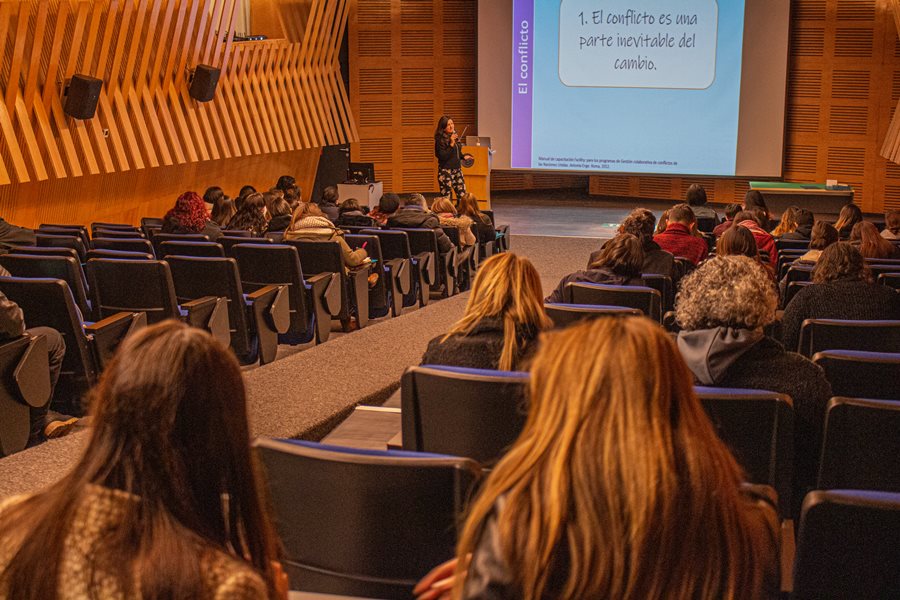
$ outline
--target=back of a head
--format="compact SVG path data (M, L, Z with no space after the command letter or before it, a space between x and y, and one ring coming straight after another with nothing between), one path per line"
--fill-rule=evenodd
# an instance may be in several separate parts
M400 197L396 194L392 193L388 193L383 195L379 202L379 211L384 214L389 215L394 213L400 208Z
M291 189L296 187L296 180L293 176L287 175L282 175L277 181L275 188L283 191L287 191Z
M894 209L885 213L885 228L895 235L900 235L900 210Z
M859 206L853 203L849 203L842 208L839 214L838 219L834 226L839 231L850 228L863 219L863 215Z
M477 218L481 214L479 209L477 197L471 193L466 193L459 197L459 213L473 218Z
M773 236L780 236L785 234L794 232L798 227L797 217L801 209L796 206L790 206L783 211L779 224L772 233Z
M726 206L725 213L727 220L733 220L738 213L741 212L742 208L741 204L735 203L731 203Z
M292 214L292 209L289 203L284 199L278 199L273 202L271 210L271 214L273 218L278 217L288 216Z
M410 206L416 206L424 208L426 207L427 203L423 195L418 193L414 193L408 195L403 198L402 203L403 207Z
M749 257L755 259L759 259L758 245L752 233L745 227L736 225L726 230L716 243L716 254L720 256L725 256L736 255Z
M758 261L745 256L717 256L705 262L692 273L683 279L676 300L676 320L683 330L690 331L720 327L738 329L760 330L774 321L778 299L771 277Z
M735 226L740 223L747 221L752 221L756 226L760 225L756 212L753 210L743 210L736 214L733 220Z
M668 222L671 223L673 222L685 225L690 225L696 222L696 218L693 211L688 204L682 203L671 208L668 212Z
M81 459L63 482L23 504L15 522L1 528L27 528L27 539L5 573L7 581L28 587L12 590L11 598L56 598L59 570L68 547L66 537L77 505L95 485L132 494L142 500L118 505L117 530L91 549L90 566L120 580L121 590L140 589L144 597L203 597L201 558L204 546L236 554L236 560L247 559L271 582L270 561L275 558L274 536L257 487L258 475L251 459L244 387L239 365L230 350L204 331L172 320L137 331L124 341L92 392L91 409L93 424L90 440ZM227 515L221 498L228 496Z
M337 186L328 186L323 190L322 197L320 201L320 204L330 205L335 204L339 201L339 192Z
M456 210L452 202L449 198L443 197L439 197L433 201L431 208L433 212L438 213L445 213L456 214Z
M830 245L822 253L817 261L812 274L812 281L817 284L838 281L870 281L871 274L860 251L850 243L839 242Z
M204 202L211 205L215 207L218 202L225 197L224 192L222 188L217 186L213 186L208 188L205 192L203 196Z
M624 233L617 236L605 244L599 253L596 260L590 265L592 269L605 268L620 276L635 278L640 277L644 259L643 245L640 239L630 233Z
M875 224L868 221L862 221L854 225L851 233L850 240L859 242L859 250L864 258L877 259L884 259L891 258L895 252L894 245L890 242L881 236Z
M347 212L356 211L362 211L361 207L358 201L354 198L350 198L341 203L339 210L339 214L343 214Z
M802 228L806 229L811 228L814 224L815 220L813 212L805 208L799 208L796 214L795 219L798 228Z
M214 206L211 217L212 220L222 227L226 226L229 221L234 215L236 213L236 209L234 201L226 197L225 197Z
M238 197L240 198L244 198L249 195L257 192L254 186L250 185L244 185L240 190Z
M744 201L744 209L747 210L753 208L762 208L768 215L768 208L763 195L759 190L750 190L745 194Z
M289 227L289 231L299 227L298 223L302 220L308 217L324 217L324 214L317 204L311 202L299 204L295 209Z
M688 205L693 206L701 206L707 204L707 194L705 188L701 185L696 183L689 186L686 193L685 199Z
M292 210L302 201L300 189L295 186L292 188L284 191L284 198L290 205Z
M652 239L656 222L656 218L650 210L643 208L638 208L631 211L631 213L623 219L618 229L618 233L628 233L637 237L645 244Z
M828 222L822 221L816 221L812 227L809 248L813 250L823 250L829 246L837 242L839 238L839 234L836 228Z
M198 232L202 231L209 217L209 212L203 199L195 192L189 191L180 195L176 200L174 207L164 215L164 231L170 231L169 227L177 223L178 227L183 231Z
M724 444L718 439L692 387L692 377L673 342L662 328L643 317L593 319L546 335L530 370L529 409L524 431L487 479L463 529L458 551L462 558L475 550L487 519L495 519L500 547L516 589L513 595L529 600L556 596L564 588L566 598L756 598L762 595L765 550L757 518L744 508L739 493L742 472ZM590 561L563 560L561 553L575 545ZM462 576L457 591L466 585ZM502 498L503 511L495 509Z

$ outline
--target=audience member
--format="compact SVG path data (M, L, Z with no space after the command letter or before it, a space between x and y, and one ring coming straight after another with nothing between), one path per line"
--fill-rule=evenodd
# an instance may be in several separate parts
M458 559L433 570L415 589L420 598L435 598L443 587L453 585L453 598L585 599L590 598L742 599L777 598L779 594L779 520L767 488L743 484L744 474L727 447L718 437L690 383L690 374L666 332L643 317L594 319L545 336L530 372L528 417L521 435L487 478L467 517L458 546Z
M881 233L882 237L889 240L900 240L900 210L896 209L887 212L885 216L885 228Z
M791 396L795 417L795 485L797 506L802 500L802 492L814 482L819 455L826 406L831 396L831 387L820 367L798 354L788 351L781 344L764 333L764 328L775 321L778 298L772 282L763 268L754 260L741 256L724 256L711 259L683 280L676 302L676 319L682 330L678 335L678 346L697 383L707 386L769 390Z
M813 213L807 209L803 208L799 208L796 213L794 218L796 225L793 230L781 234L781 239L788 240L804 241L811 239L811 232L815 221Z
M241 189L238 196L235 200L235 206L238 211L242 208L245 198L250 195L258 192L253 186L249 185L244 185Z
M207 188L203 196L203 198L208 212L213 212L215 208L223 199L227 198L222 188L217 186Z
M771 214L768 208L763 195L757 190L750 190L745 194L744 201L744 210L747 211L755 209L759 209L763 211L765 216L761 219L759 224L764 230L768 231L772 229L771 218Z
M863 220L862 212L858 205L850 203L841 208L838 219L834 226L838 231L841 240L848 240L855 224Z
M340 246L345 266L349 268L357 267L367 262L368 255L365 248L351 249L345 240L342 231L336 227L322 212L318 205L312 203L301 203L294 213L289 227L284 236L284 240L331 241L336 241Z
M635 236L641 241L644 254L644 258L641 270L641 274L657 274L670 277L674 283L677 279L678 272L674 258L672 254L661 249L659 245L653 241L655 218L652 212L644 208L636 208L619 224L617 234L627 233ZM602 248L589 255L588 268L597 261L602 251ZM609 239L604 245L609 244Z
M475 195L471 193L465 193L459 197L458 206L458 215L469 217L475 224L478 231L478 239L485 241L493 241L495 238L495 230L492 222L489 216L481 212Z
M212 212L211 220L217 224L222 229L226 229L229 222L236 212L235 204L233 200L224 195L217 200Z
M680 204L668 210L668 222L664 231L655 235L653 239L662 249L670 253L675 257L684 257L696 265L703 261L707 257L709 249L706 240L701 236L696 235L696 219L690 206L686 204Z
M282 175L278 179L274 189L280 190L286 194L289 191L295 190L299 192L299 188L296 183L296 179L292 176L288 175Z
M337 186L328 186L323 191L322 196L318 202L318 206L323 215L334 223L339 216L339 209L338 205L339 201L339 194Z
M358 201L354 198L350 198L341 203L339 210L339 216L335 223L339 227L349 227L353 226L360 227L372 227L376 225L375 221L364 212Z
M624 232L608 242L601 250L597 258L587 269L572 273L562 278L553 292L544 301L548 303L565 303L565 288L568 283L581 282L614 285L643 285L641 270L644 260L644 254L640 240L634 235Z
M784 210L781 216L781 219L777 227L771 231L771 235L776 238L795 231L798 225L797 218L800 208L796 206L790 206Z
M687 190L685 199L687 204L690 206L696 218L708 218L713 219L717 225L720 217L717 212L707 205L707 194L705 188L699 184L691 184Z
M816 221L811 230L811 237L809 245L809 250L800 257L794 262L809 263L813 263L818 260L823 250L834 243L838 242L839 236L837 231L830 223L823 221Z
M858 243L858 247L860 252L864 258L873 259L896 259L900 258L900 248L891 243L880 235L877 228L873 223L866 221L862 221L853 226L849 240L853 243Z
M836 243L825 249L818 260L812 274L813 285L804 287L794 296L785 309L782 321L783 340L787 348L794 350L798 348L801 326L805 319L900 320L900 294L890 288L871 282L871 275L859 250L847 243Z
M402 208L388 218L387 225L393 228L426 228L436 230L440 254L448 253L454 246L442 229L439 218L434 214L427 211L425 198L420 194L412 194L403 200Z
M369 216L374 219L379 226L386 226L388 219L400 208L400 198L397 194L391 193L387 193L382 196L377 207L369 212Z
M28 246L36 244L36 236L33 230L13 225L0 217L0 253L4 252L11 247L22 245Z
M742 205L735 203L731 203L726 206L725 213L725 220L714 228L713 235L717 238L724 234L725 231L731 227L735 216L742 210Z
M669 210L664 210L661 214L656 226L655 230L655 234L663 233L667 228L669 216Z
M175 206L164 215L161 232L168 234L202 234L207 236L210 241L215 241L223 235L219 224L211 220L203 199L195 192L184 192L176 201Z
M768 254L767 260L774 271L777 266L777 251L774 239L761 225L760 220L766 218L760 209L760 212L744 210L736 215L734 221L734 226L741 226L747 228L753 236L760 251Z
M262 236L267 230L269 216L264 195L260 193L253 193L245 197L243 203L229 223L229 229L249 231L252 237L257 237Z
M463 317L447 333L430 341L422 359L422 364L435 364L484 369L523 370L527 361L537 348L538 335L552 325L544 311L542 300L543 293L539 274L531 262L510 252L495 255L483 262L477 272Z
M274 189L262 193L266 208L267 212L267 215L271 216L273 207L276 201L280 200L284 198L284 192L280 190L272 188Z
M271 233L283 232L287 230L292 220L292 212L291 207L286 199L282 198L274 201L271 210L271 218L268 224L266 232Z
M292 212L293 212L302 201L302 197L301 190L296 186L292 188L284 191L284 199L288 202Z
M442 197L436 199L432 205L432 210L438 217L442 227L449 227L458 229L460 244L463 246L472 246L476 244L477 240L472 228L473 222L470 217L463 215L458 216L452 202L449 198Z
M717 256L745 256L762 263L756 240L750 230L743 226L739 225L735 225L725 232L718 240L716 246L716 252Z
M250 450L245 395L240 368L232 353L202 330L169 321L139 331L125 341L92 394L93 432L76 466L58 483L34 495L9 499L0 508L0 587L4 597L34 600L46 598L224 598L255 600L287 597L287 579L276 563L278 546L259 483L261 478Z

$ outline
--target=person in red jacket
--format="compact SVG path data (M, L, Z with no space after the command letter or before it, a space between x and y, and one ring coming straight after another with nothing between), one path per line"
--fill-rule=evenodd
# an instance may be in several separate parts
M758 219L761 216L752 211L745 210L737 214L734 219L734 224L745 227L749 229L757 243L759 251L768 253L768 261L774 270L777 265L777 254L775 240L773 236L762 228Z
M677 257L683 257L688 259L696 265L703 261L708 255L708 245L705 239L696 232L696 218L690 206L686 204L679 204L668 211L668 221L665 231L656 234L653 239L661 248Z

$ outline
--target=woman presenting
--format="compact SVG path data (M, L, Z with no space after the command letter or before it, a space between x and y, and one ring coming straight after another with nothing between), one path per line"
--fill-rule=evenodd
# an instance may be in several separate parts
M456 193L457 201L467 191L463 174L461 170L461 161L470 158L469 154L462 157L459 136L455 131L454 121L446 115L440 118L434 135L435 139L435 155L438 160L438 179L441 195L448 198L452 197L452 192Z

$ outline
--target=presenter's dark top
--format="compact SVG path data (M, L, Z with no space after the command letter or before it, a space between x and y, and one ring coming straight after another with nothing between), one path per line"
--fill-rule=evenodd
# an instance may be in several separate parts
M460 168L459 139L456 146L451 146L450 141L450 135L444 134L435 139L435 155L438 160L439 168L453 170Z

